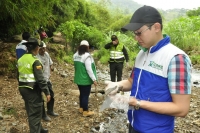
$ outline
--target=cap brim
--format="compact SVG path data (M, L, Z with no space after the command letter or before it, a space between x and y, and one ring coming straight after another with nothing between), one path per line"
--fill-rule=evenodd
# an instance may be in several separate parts
M23 43L21 44L24 45L25 45L29 42L25 42Z
M113 38L110 40L114 41L118 39L117 38Z
M46 48L46 44L41 42L38 46L42 48L42 47Z
M122 31L129 31L127 30L131 31L135 31L139 29L144 25L146 24L144 23L130 23L121 28Z
M45 48L43 45L37 45L41 48L43 48L44 47Z
M41 46L37 44L38 43L32 42L25 42L21 44L26 45L36 45Z

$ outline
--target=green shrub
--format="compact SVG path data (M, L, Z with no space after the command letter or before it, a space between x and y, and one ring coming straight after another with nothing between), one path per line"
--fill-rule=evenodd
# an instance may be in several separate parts
M170 37L172 43L182 49L186 51L186 52L198 46L199 49L200 41L200 37L199 39L200 31L200 22L199 24L200 18L198 17L182 17L177 19L176 19L168 23L164 26L164 32L167 33Z
M6 115L12 115L16 116L17 112L15 108L13 107L9 107L11 108L6 108L3 110L3 114Z
M70 56L65 56L63 57L63 61L70 64L73 64L73 59L72 55L68 55Z

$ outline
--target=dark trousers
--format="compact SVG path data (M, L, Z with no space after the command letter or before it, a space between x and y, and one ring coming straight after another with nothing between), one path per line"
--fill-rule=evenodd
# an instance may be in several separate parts
M80 108L83 108L83 111L88 111L88 107L89 97L91 90L91 85L78 85L78 86L80 93L79 100L80 104Z
M130 123L129 124L129 133L140 133L136 131L135 131L133 127L132 127Z
M42 114L43 99L42 98L41 91L37 88L32 89L28 88L24 88L26 87L22 88L19 88L19 91L22 96L23 99L25 103L25 108L28 116L28 120L29 124L30 133L40 133L40 132L42 128L41 122Z
M110 62L110 74L111 80L112 82L116 82L116 74L117 76L117 81L121 81L122 79L123 64L123 62L118 62L120 63L114 62Z
M49 112L53 112L54 104L54 93L52 89L52 85L50 81L47 82L47 83L50 94L51 98L49 102L47 104L47 111ZM43 102L43 115L42 116L44 117L46 115L44 103L44 99Z

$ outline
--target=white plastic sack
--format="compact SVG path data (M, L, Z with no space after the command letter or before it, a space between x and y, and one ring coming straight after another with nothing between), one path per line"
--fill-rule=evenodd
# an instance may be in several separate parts
M126 112L127 112L129 108L129 103L128 105L129 99L130 96L128 95L122 95L119 93L118 93L115 95L107 96L105 99L105 100L101 106L100 107L100 112L107 108L112 108L121 109L125 111Z

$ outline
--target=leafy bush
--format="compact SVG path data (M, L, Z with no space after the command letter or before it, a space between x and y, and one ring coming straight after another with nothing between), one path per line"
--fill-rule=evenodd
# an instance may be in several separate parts
M102 40L103 36L102 32L98 31L97 29L93 27L89 27L79 21L73 20L75 21L69 21L64 23L59 26L57 30L61 32L65 37L67 41L75 53L76 49L79 45L79 44L82 40L86 40L92 45L95 47L98 47L100 41Z
M199 39L200 31L200 22L199 24L200 18L198 17L183 17L176 19L166 24L166 27L164 31L170 36L171 40L171 42L180 48L187 51L196 46L199 46L200 44L200 37Z
M1 1L0 6L1 13L0 20L0 29L1 27L0 36L1 38L6 37L8 37L14 34L18 34L22 32L23 31L33 31L39 26L42 24L43 24L43 26L51 25L52 27L55 23L54 22L54 17L52 14L52 9L55 3L57 3L57 1L55 0L44 1L30 0L15 0L17 1L9 0L3 0L5 1Z
M200 22L199 24L200 18L198 17L182 17L177 19L176 19L166 24L166 26L164 30L170 37L172 43L185 51L188 55L193 55L189 58L191 58L193 64L199 64L199 52L194 52L196 51L200 51L200 37L199 39L200 31Z
M73 56L71 55L67 56L65 56L63 57L63 61L70 64L73 64Z

